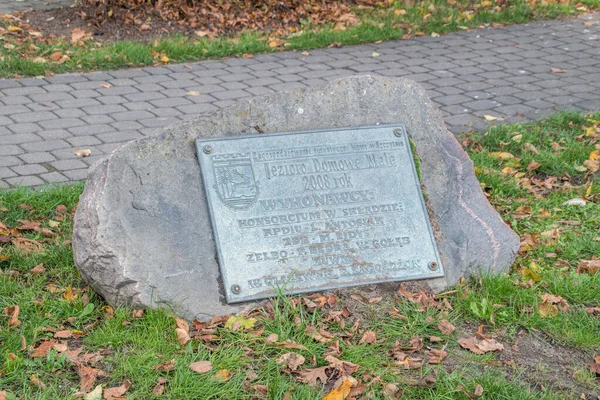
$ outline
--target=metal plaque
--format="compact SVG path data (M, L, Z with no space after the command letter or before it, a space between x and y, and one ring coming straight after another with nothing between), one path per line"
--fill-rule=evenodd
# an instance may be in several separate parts
M423 198L404 124L394 125L246 136L196 140L198 156L212 220L219 260L227 301L231 303L271 297L281 291L288 294L375 283L439 277L444 275Z

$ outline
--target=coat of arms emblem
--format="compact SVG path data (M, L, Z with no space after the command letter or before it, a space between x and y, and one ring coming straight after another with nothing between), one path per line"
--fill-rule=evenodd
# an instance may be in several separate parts
M216 185L214 187L221 202L230 208L236 210L247 209L256 201L258 194L258 188L256 183L251 161L249 155L241 154L231 154L213 158L213 167Z

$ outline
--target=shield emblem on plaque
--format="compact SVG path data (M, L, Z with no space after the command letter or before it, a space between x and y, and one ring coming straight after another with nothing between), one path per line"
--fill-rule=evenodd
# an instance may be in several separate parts
M225 155L217 159L213 159L213 166L216 184L214 187L221 202L228 207L235 210L239 210L248 208L256 201L258 194L258 188L256 183L251 161L249 156L235 154L237 155Z

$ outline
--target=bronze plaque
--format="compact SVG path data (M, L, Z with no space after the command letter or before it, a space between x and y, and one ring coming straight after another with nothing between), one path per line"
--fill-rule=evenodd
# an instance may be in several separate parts
M196 145L211 216L225 292L229 303L272 297L280 291L288 294L375 283L441 277L443 270L425 206L409 141L403 124L377 126L207 139L197 139Z

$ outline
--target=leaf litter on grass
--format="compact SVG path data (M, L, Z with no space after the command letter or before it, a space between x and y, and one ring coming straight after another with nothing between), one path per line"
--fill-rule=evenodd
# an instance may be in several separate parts
M1 263L2 279L23 283L9 291L13 301L1 308L19 306L20 325L8 329L14 308L3 314L5 328L0 334L14 338L6 351L7 359L26 358L40 366L57 355L67 360L63 370L77 377L70 386L90 395L99 385L102 392L115 388L122 390L126 378L132 382L125 393L146 396L150 393L187 397L170 379L188 373L214 387L225 387L244 396L263 396L281 384L281 395L294 391L323 397L360 398L371 392L418 399L427 389L437 393L455 389L476 396L479 392L494 393L489 383L478 382L480 374L469 370L478 360L456 366L457 354L474 352L481 358L493 354L501 360L507 352L517 365L525 363L508 344L507 332L523 326L577 346L599 346L590 334L598 325L600 300L593 290L598 287L596 226L598 194L589 171L570 170L568 174L552 167L562 156L579 164L588 159L597 142L596 132L589 134L590 118L570 117L574 124L559 123L575 134L545 134L546 140L540 141L534 127L511 127L509 132L472 138L469 144L482 184L492 203L521 236L521 251L510 276L467 280L448 292L437 296L404 283L391 293L354 290L350 295L339 292L285 297L236 315L218 316L209 321L188 321L165 317L166 329L148 336L160 342L147 363L147 392L141 393L143 384L138 376L124 376L113 368L124 360L119 353L132 345L131 358L144 365L144 358L136 358L136 352L144 353L146 344L135 338L144 330L153 331L153 319L161 312L114 309L95 298L78 279L54 280L57 261L46 256L56 251L69 233L67 208L52 206L43 218L32 207L17 201L7 205L1 196L0 235L38 240L45 250L40 255L21 251L11 240L0 243L0 247L10 257ZM18 293L31 285L44 293L43 303L34 310ZM57 387L51 376L36 366L24 375L27 384L32 373L49 389ZM576 195L586 199L592 207L573 208L561 205L563 201ZM454 368L466 369L466 375L474 377L469 385L451 376ZM30 323L45 313L44 302L55 311L41 324L34 322L35 338ZM53 230L57 237L49 238L34 229L38 225ZM520 165L510 164L518 173L503 174L502 170L517 157ZM95 301L95 307L79 322L87 301ZM528 171L526 166L539 157L540 168ZM474 334L468 325L484 321L484 326ZM487 157L492 152L509 152L513 157ZM522 143L536 143L537 154L526 149ZM589 355L580 365L587 369L592 359ZM10 388L20 388L23 383L11 380ZM30 272L41 263L45 269L39 273ZM60 274L74 274L72 264ZM570 369L563 369L560 376L567 380ZM263 368L263 360L272 360L270 368ZM520 144L510 139L522 134ZM53 228L47 221L56 221L60 224ZM27 345L20 350L22 335ZM528 357L539 357L533 350ZM110 349L103 343L114 342ZM547 316L539 315L547 307Z

